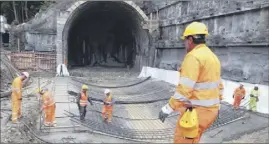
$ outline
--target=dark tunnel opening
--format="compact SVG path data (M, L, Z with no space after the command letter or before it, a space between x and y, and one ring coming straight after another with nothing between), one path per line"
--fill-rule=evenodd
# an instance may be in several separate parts
M77 66L103 66L124 67L128 66L133 67L135 62L138 44L137 43L136 36L141 28L140 23L141 23L138 17L137 12L132 9L128 6L122 2L86 2L84 6L79 10L79 14L73 18L68 34L68 65L72 67Z

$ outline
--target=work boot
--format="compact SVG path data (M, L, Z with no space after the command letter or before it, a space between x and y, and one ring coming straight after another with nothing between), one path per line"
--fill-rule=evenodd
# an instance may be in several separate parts
M82 121L85 121L85 117L80 117L81 122Z
M104 119L105 124L106 123L108 122L108 118L106 116Z
M21 119L25 116L22 115L17 119Z
M46 127L50 127L50 124L46 123L44 123L45 128Z
M12 124L20 124L20 122L18 121L12 121Z

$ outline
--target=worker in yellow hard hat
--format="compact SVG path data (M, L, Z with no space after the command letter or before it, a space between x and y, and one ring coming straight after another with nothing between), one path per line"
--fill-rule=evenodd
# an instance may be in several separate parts
M176 128L175 133L174 139L174 143L199 143L201 137L205 130L211 126L217 117L219 108L220 100L221 67L220 62L217 56L206 46L206 42L205 38L208 34L208 30L205 24L198 22L193 22L187 26L181 38L184 40L187 53L183 61L179 70L180 74L179 84L177 85L175 94L171 97L168 103L164 106L162 108L159 114L159 118L163 123L169 114L176 110L180 111L181 115L179 117Z
M21 108L22 95L22 91L23 81L27 79L29 77L29 73L27 72L22 72L21 75L15 78L12 83L12 92L11 96L12 102L12 117L11 119L13 123L17 123L20 118L22 117Z
M42 104L41 111L43 111L44 109L45 113L45 120L44 125L47 126L56 127L55 110L56 112L56 104L53 98L51 93L49 92L47 88L40 88L37 90L38 92L41 96L43 105Z
M91 104L92 106L93 104L91 99L88 95L88 86L86 85L82 85L81 92L80 92L78 97L77 102L79 109L80 116L80 120L85 120L85 118L87 110L86 107L87 109L88 100Z

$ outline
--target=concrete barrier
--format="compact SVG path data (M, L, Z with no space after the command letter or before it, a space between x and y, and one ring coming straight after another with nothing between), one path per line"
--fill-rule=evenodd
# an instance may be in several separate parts
M139 78L142 77L146 77L150 76L153 78L160 80L176 85L178 84L178 82L180 74L178 71L166 70L157 68L147 67L143 67L141 72L139 76ZM259 101L257 105L257 111L261 113L269 113L268 106L269 100L268 96L269 92L269 86L265 85L257 85L259 86L260 94ZM224 97L223 101L225 101L231 104L233 103L233 98L232 96L235 89L236 88L239 86L239 82L235 82L223 79L224 91ZM241 82L243 83L246 90L246 96L244 100L242 101L241 106L244 106L248 108L248 104L250 91L254 88L254 84L246 83Z

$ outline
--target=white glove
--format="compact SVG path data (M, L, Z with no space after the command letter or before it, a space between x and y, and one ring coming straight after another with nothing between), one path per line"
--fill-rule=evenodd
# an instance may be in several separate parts
M161 109L163 113L168 114L168 115L174 111L170 106L171 105L167 104L166 105L161 108L163 109Z
M167 104L163 107L162 107L161 111L159 113L159 118L163 123L165 121L166 117L168 117L169 114L173 112L173 109L169 106L171 105Z

